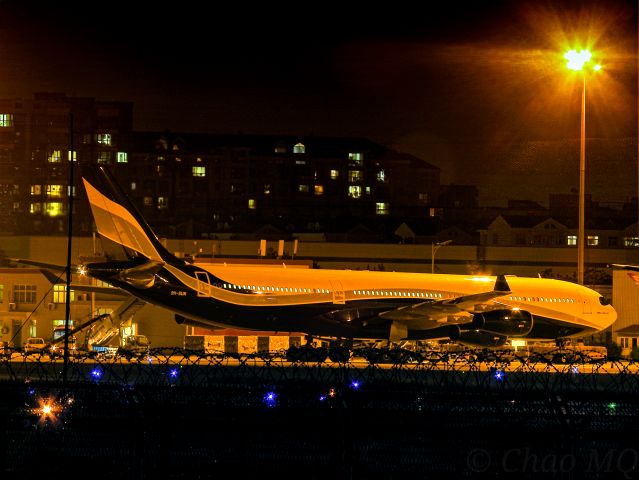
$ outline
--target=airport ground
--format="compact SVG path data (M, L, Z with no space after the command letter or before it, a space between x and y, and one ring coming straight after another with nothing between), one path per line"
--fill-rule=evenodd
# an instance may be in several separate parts
M142 358L80 358L69 361L66 384L60 380L64 362L40 356L15 354L1 362L0 444L3 478L218 478L223 475L247 478L369 479L440 478L638 478L639 450L636 440L639 381L639 366L633 361L557 364L542 362L452 360L414 364L371 364L358 358L343 364L288 362L282 358L242 356L184 356L162 349Z

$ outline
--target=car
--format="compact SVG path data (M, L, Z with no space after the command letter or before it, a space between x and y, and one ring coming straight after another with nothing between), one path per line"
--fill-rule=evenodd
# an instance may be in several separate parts
M44 350L46 346L46 344L43 338L35 337L29 337L23 344L23 352L28 353L40 352Z
M144 335L131 335L126 337L122 346L118 350L118 354L123 355L127 357L140 356L145 355L149 353L150 345L148 338Z
M0 355L8 357L10 357L14 347L13 342L7 341L0 341Z

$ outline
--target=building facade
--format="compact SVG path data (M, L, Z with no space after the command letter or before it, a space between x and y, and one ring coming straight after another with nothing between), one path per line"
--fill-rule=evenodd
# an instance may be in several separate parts
M405 219L418 221L430 218L439 194L440 169L418 158L392 150L362 138L332 138L311 136L179 134L168 132L133 132L132 103L106 102L51 93L41 93L28 100L0 100L0 232L20 234L58 234L65 233L69 203L68 192L73 191L74 233L91 234L91 218L79 177L97 165L107 165L136 205L164 236L205 238L229 232L286 235L298 232L345 232L360 224L383 240ZM74 188L69 190L70 166L74 167Z

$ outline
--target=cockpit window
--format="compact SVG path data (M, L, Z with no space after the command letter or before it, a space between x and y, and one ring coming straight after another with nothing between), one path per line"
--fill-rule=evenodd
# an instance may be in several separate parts
M602 296L600 296L599 299L600 304L604 306L612 304L610 303L612 302L608 299Z

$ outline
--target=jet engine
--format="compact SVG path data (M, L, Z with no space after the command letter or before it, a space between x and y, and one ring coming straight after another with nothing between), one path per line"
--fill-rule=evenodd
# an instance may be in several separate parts
M533 327L533 317L530 312L519 310L495 310L491 311L474 314L472 323L481 324L478 329L494 334L502 335L512 337L521 337L529 334Z

